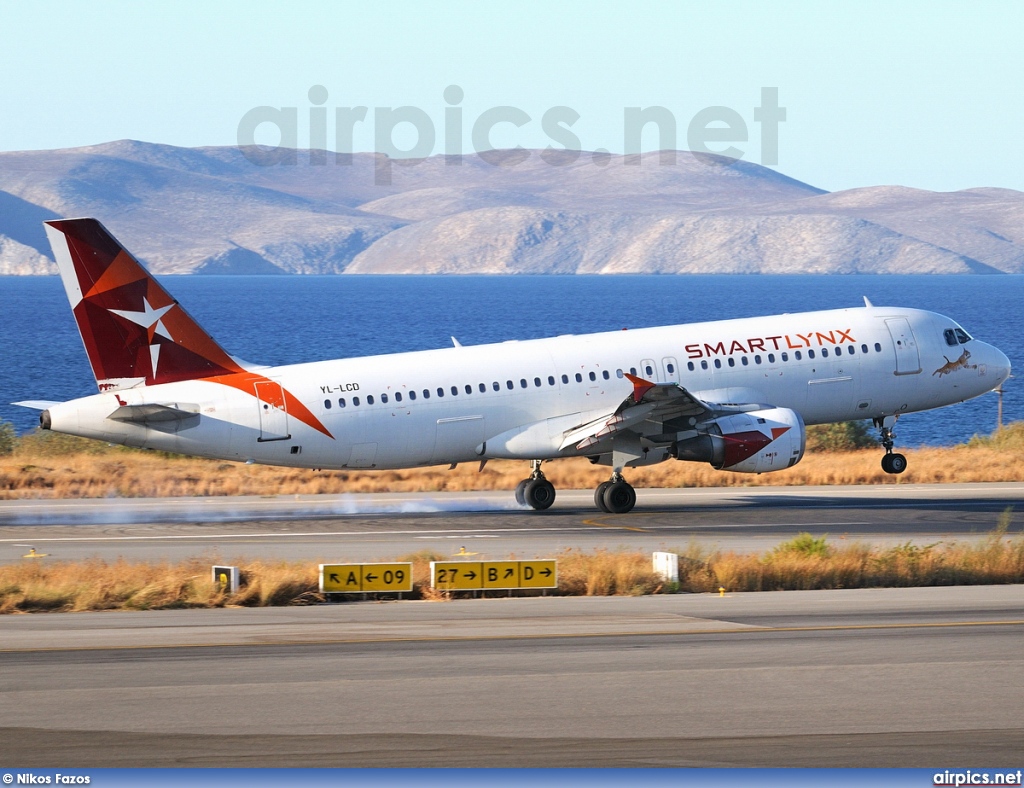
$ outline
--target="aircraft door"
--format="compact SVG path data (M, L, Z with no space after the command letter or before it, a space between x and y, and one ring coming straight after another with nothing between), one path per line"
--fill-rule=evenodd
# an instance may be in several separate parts
M257 402L259 410L260 436L257 440L261 442L289 439L288 417L283 389L280 384L274 381L262 381L254 384Z
M672 357L666 357L662 359L662 381L680 383L680 378L679 367L676 358Z
M921 372L921 367L919 351L910 323L906 318L892 318L885 321L893 342L896 356L896 375L906 375L917 374Z

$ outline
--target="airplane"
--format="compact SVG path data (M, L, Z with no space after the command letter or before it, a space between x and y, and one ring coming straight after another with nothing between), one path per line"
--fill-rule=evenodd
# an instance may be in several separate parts
M895 424L900 416L964 401L997 388L1010 374L1010 361L999 349L973 338L952 319L932 312L898 307L876 307L865 297L863 307L465 346L413 352L270 367L245 362L224 351L134 257L94 218L45 221L44 225L100 392L66 402L27 401L16 404L39 409L41 428L129 446L225 460L320 469L394 469L506 459L530 461L532 471L514 491L518 503L540 511L552 506L557 491L541 470L542 462L577 455L611 469L610 478L595 489L595 506L607 513L628 513L636 503L636 491L622 476L626 469L671 460L706 462L726 472L761 473L791 468L804 456L807 425L871 419L880 431L885 472L898 475L908 467L904 455L894 452Z

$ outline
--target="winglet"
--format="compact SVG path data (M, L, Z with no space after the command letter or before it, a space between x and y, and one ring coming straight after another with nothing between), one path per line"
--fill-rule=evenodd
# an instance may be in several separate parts
M644 395L653 388L656 384L628 373L624 375L634 386L633 398L635 403L640 403Z

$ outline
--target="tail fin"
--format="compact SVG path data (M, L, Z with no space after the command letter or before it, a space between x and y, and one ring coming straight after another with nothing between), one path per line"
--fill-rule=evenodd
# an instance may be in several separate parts
M151 274L94 218L46 221L44 225L100 391L107 391L243 372L243 368L210 337L161 286Z

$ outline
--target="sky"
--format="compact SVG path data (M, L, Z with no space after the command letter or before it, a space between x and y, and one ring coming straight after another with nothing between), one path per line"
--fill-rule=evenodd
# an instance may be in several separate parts
M433 153L459 142L444 131L461 129L462 150L473 151L472 128L486 118L518 118L493 125L489 143L497 147L561 147L542 123L546 112L579 117L568 129L584 150L624 151L626 108L661 107L676 123L676 148L688 149L689 127L719 129L730 141L705 143L711 151L733 148L745 159L830 191L889 183L941 191L987 186L1024 190L1024 46L1024 4L1016 2L840 2L831 0L627 2L494 1L256 2L74 2L0 0L0 151L77 147L127 138L180 146L234 145L257 107L295 108L297 146L309 148L311 97L326 109L327 148L335 148L335 108L366 106L366 120L353 124L353 149L423 152L425 124L434 130ZM786 119L777 123L777 157L761 136L769 124L755 120L765 88L775 88ZM272 147L280 141L280 124L263 122L250 131L255 141ZM639 141L643 151L661 147L656 127L647 125ZM419 126L397 122L397 107L414 107ZM461 89L461 100L445 102L449 85Z

